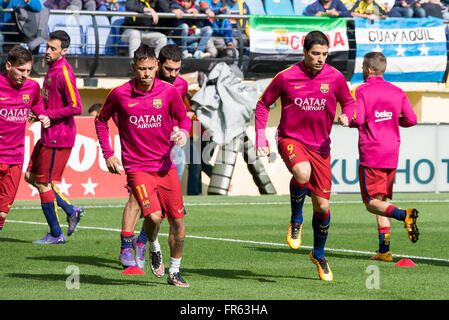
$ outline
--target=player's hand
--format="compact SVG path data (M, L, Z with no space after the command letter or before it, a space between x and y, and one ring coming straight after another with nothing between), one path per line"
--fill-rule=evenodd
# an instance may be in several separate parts
M30 110L29 114L28 115L28 122L32 123L38 121L38 119L36 115Z
M51 121L50 122L50 118L47 117L49 116L40 115L39 118L38 118L44 128L46 128L50 127Z
M180 130L178 127L174 127L171 135L170 138L171 141L174 141L175 144L181 147L182 147L186 144L187 140L187 137L184 131Z
M121 162L120 161L117 157L113 155L107 159L106 160L106 164L109 171L110 172L114 174L118 174L121 175L119 168L121 166Z
M345 114L341 114L338 118L338 122L341 126L345 127L348 127L349 123L348 118Z
M264 157L269 155L270 153L270 149L269 145L268 145L264 147L260 147L256 148L256 155L259 157Z

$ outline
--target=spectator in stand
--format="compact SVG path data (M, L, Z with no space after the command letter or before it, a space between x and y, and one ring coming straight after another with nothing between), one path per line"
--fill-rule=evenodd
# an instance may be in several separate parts
M396 0L394 6L395 9L400 13L402 17L408 18L413 17L417 17L422 18L426 16L426 11L422 8L419 0Z
M81 11L79 10L95 11L97 6L100 2L101 1L95 0L46 0L43 5L48 8L51 9L66 10L70 10Z
M339 0L318 0L307 6L304 12L304 16L319 16L340 17L350 17L351 15L345 5Z
M210 57L210 53L206 52L206 46L212 34L212 27L209 20L203 19L182 19L184 13L196 16L199 12L193 0L173 0L170 7L172 13L174 13L176 18L173 23L174 28L176 28L174 34L179 37L174 39L175 43L182 49L183 59L192 57L192 51L193 53L193 57L198 59ZM206 8L204 11L210 18L214 18L214 14L212 10Z
M123 2L120 2L116 0L103 0L105 1L100 1L100 2L97 8L98 11L126 11L126 8L124 4L123 6Z
M241 35L239 34L237 24L237 20L231 18L231 24L233 28L233 36L237 44L239 43L240 36L242 37L243 46L248 50L249 44L249 25L246 20L239 20L240 26L242 31ZM228 0L228 8L227 13L233 15L250 15L250 10L244 0Z
M13 44L9 44L8 46L11 47L19 43L14 43L19 41L18 35L14 32L10 34L15 28L15 20L14 16L10 13L0 13L0 56L3 52L2 45L6 42L13 42ZM35 12L39 12L42 10L42 6L39 0L0 0L0 6L4 9L12 9L21 6Z
M157 56L161 48L167 44L167 36L157 28L164 27L162 21L159 25L159 19L158 12L169 12L169 0L157 0L153 2L142 0L126 0L126 11L142 13L150 15L152 19L144 17L126 17L122 26L122 41L128 43L129 43L129 57L133 58L135 50L143 43L153 48Z
M212 57L223 56L227 56L234 57L234 51L237 55L237 51L235 50L236 42L232 35L232 25L230 19L215 19L211 21L212 23L213 31L212 36L209 40L206 47L208 52L210 53ZM222 0L210 0L206 1L202 1L201 3L207 3L208 8L213 11L215 15L226 14L228 10L226 5L223 5Z
M400 13L394 7L389 11L376 1L374 0L358 0L354 5L351 10L351 16L356 17L360 17L368 19L374 21L378 19L383 19L389 17L401 17Z
M443 19L447 19L449 18L449 14L447 12L447 8L441 1L437 0L421 0L420 3L421 3L421 7L424 8L424 9L426 13L426 17L431 16Z

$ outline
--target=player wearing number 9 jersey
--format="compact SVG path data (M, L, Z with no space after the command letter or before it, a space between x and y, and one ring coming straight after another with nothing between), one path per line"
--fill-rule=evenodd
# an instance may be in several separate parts
M327 37L321 31L313 31L307 34L304 43L304 60L277 74L273 79L257 103L255 115L256 141L256 152L258 156L266 156L270 151L265 135L265 129L271 105L279 98L282 106L280 123L277 130L279 152L293 176L290 182L291 208L291 219L287 234L287 242L292 249L299 249L301 242L301 234L303 218L302 209L306 194L312 198L313 208L313 218L312 223L314 234L314 246L310 254L311 261L317 266L320 278L326 281L333 281L333 275L324 256L324 248L330 223L329 201L332 181L330 159L330 134L336 113L337 102L341 104L342 112L337 121L343 126L348 126L348 120L354 116L355 104L343 75L338 71L325 63L328 54L329 44Z
M132 66L136 77L121 86L111 90L95 119L95 124L98 137L109 172L118 173L121 162L115 157L109 141L108 120L115 115L119 132L122 152L121 156L128 183L140 207L144 221L145 232L151 235L153 231L149 227L159 228L163 215L168 218L170 225L170 234L175 234L170 243L170 268L171 272L168 277L168 282L179 286L188 286L179 272L185 235L184 212L181 186L175 166L170 157L170 152L175 143L181 146L185 144L191 124L190 120L187 116L185 107L175 87L156 78L158 63L153 49L145 45L141 45L135 52ZM174 121L177 121L178 130L174 131Z

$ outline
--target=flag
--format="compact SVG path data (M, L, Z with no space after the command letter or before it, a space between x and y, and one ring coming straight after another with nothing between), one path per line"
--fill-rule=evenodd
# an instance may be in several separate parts
M310 31L317 30L321 31L326 34L330 42L329 53L335 52L348 51L349 47L346 29L346 19L342 18L318 17L294 16L270 16L250 15L249 19L250 37L250 52L265 54L303 54L303 44L305 37Z
M447 60L447 54L445 28L443 20L431 17L425 18L397 18L380 19L374 22L369 20L355 17L356 58L352 83L363 82L362 69L363 58L366 53L374 51L382 52L387 58L387 68L384 76L385 80L393 82L442 82L446 68Z

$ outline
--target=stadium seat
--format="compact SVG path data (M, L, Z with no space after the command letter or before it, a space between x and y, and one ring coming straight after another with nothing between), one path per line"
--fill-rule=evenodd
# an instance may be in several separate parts
M111 27L111 31L107 41L106 54L107 55L116 55L117 53L117 48L128 48L128 44L121 41L121 26L123 23L125 18L122 16L112 16L110 21Z
M292 4L290 0L265 0L265 11L267 15L295 15Z
M95 20L97 25L98 30L99 42L99 55L105 55L107 46L108 39L111 32L111 28L110 23L108 17L104 16L95 16ZM86 44L85 53L89 55L95 54L95 32L94 28L93 23L86 26L86 30L85 34Z
M312 2L309 0L292 0L294 11L296 15L303 15L305 8Z
M63 30L67 32L71 39L71 43L68 49L68 54L75 55L81 55L83 43L82 38L82 32L80 24L79 19L73 15L62 15L50 14L48 24L49 33L57 30Z
M266 15L262 0L245 0L245 2L249 8L250 14L259 15Z

